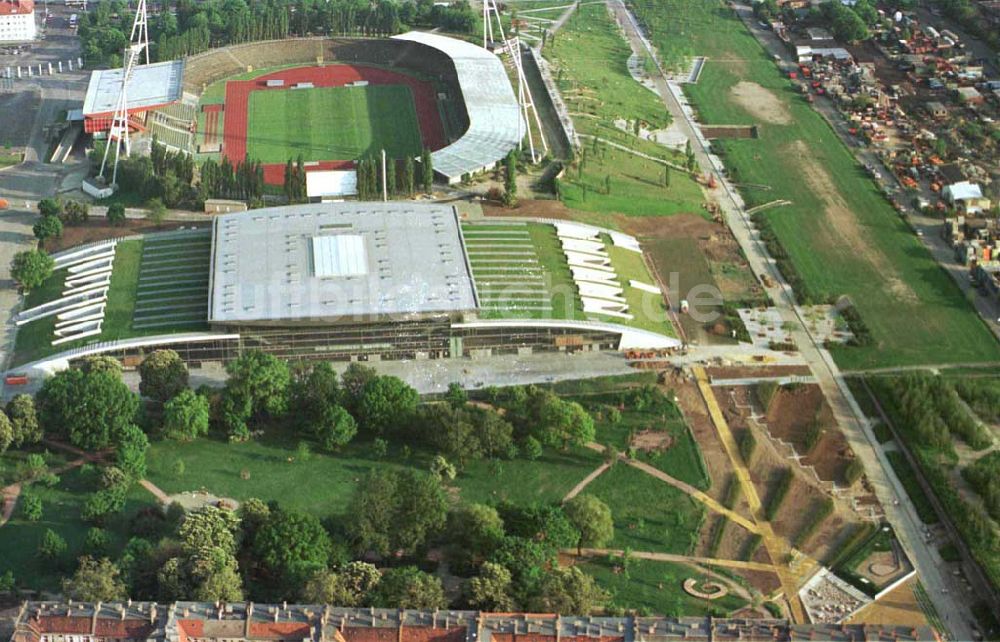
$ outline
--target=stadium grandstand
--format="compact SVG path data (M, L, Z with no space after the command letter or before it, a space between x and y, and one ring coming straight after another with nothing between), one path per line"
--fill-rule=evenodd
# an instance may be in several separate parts
M147 116L150 111L171 105L181 100L184 62L177 60L136 67L126 89L128 107L133 130L147 130ZM122 83L123 69L93 70L82 108L85 131L89 133L105 132L110 129Z
M519 144L525 130L513 89L500 58L476 45L437 34L413 32L386 39L340 38L305 38L249 43L212 50L186 59L137 67L126 91L133 130L155 136L169 148L195 154L198 160L227 158L233 164L243 161L248 152L270 151L276 158L263 159L266 182L281 184L285 160L281 149L306 152L307 172L351 168L356 159L377 150L386 140L398 142L401 127L414 132L413 142L394 151L397 158L429 148L438 178L450 183L493 166ZM353 88L367 95L368 116L356 125L362 135L353 137L351 122L344 127L317 122L317 127L293 128L293 133L271 131L277 121L294 118L295 112L265 112L261 109L288 109L275 100L261 101L261 93L296 89L299 102L304 89L317 95L318 106L337 87ZM87 133L108 131L122 77L121 69L93 71L83 111ZM375 86L407 85L413 97L416 124L407 123L403 113L386 116L378 111L389 92ZM322 138L332 129L332 136L352 139L353 145Z
M135 365L151 350L169 345L191 364L227 361L252 348L286 359L351 360L479 358L497 354L679 348L662 295L647 269L635 238L601 228L562 221L461 221L454 206L411 202L342 202L277 207L215 217L211 228L152 234L103 245L77 248L55 257L71 271L60 269L42 289L64 294L19 313L19 328L14 361L30 371L51 372L87 355L108 354ZM80 265L90 283L71 272Z
M497 56L483 48L461 40L424 32L410 32L393 38L415 43L441 51L452 61L467 112L468 126L461 138L432 154L433 166L450 184L460 181L463 175L475 173L493 167L496 161L518 146L526 131L517 100L503 64Z

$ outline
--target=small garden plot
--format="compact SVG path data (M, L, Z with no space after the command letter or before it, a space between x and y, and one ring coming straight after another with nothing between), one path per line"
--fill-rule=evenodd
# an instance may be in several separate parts
M835 570L838 575L866 593L873 596L887 586L898 580L913 570L912 565L895 538L892 528L887 525L883 525L858 544Z
M206 322L211 248L211 233L207 230L194 232L183 232L174 234L150 236L144 242L131 326L136 330L168 331L172 329L191 329L203 326Z

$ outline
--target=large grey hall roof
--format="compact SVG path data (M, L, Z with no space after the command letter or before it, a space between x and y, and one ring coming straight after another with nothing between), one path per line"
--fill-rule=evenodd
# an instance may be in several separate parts
M344 319L370 320L472 310L476 307L476 299L455 209L435 204L358 202L313 204L271 208L220 216L214 220L209 313L210 323L321 323Z
M142 109L171 103L181 99L184 63L181 59L136 67L128 84L127 91L128 105L129 109ZM82 110L84 116L110 114L115 111L122 80L123 68L103 70L92 71Z
M469 127L458 140L432 154L433 166L436 171L448 177L450 183L456 181L465 173L471 173L491 166L518 145L525 131L517 100L503 64L496 55L474 44L445 36L422 32L410 32L393 38L415 42L442 51L452 59L469 118Z

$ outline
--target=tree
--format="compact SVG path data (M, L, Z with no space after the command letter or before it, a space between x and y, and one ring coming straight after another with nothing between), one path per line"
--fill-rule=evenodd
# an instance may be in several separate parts
M188 387L189 374L186 366L176 351L166 349L154 351L142 361L138 368L140 379L139 388L140 394L162 403L174 397Z
M67 543L60 535L51 529L46 529L40 541L37 552L40 557L49 561L56 561L64 555L67 549Z
M466 598L470 607L477 610L495 612L511 612L516 609L515 602L512 596L512 575L509 570L498 564L491 562L485 562L481 567L478 575L470 579L466 586Z
M137 480L144 478L146 473L146 452L149 445L148 438L138 426L128 425L124 429L119 438L116 448L116 465L132 479Z
M386 161L386 174L385 178L387 191L389 196L394 196L397 191L397 184L396 159L388 158Z
M231 439L244 440L250 437L248 422L261 420L266 417L274 418L283 415L287 408L291 375L287 364L268 354L258 351L250 351L225 366L229 375L223 394L220 412L223 425Z
M45 380L36 398L41 424L52 432L68 436L72 445L89 450L99 450L117 442L124 435L126 428L132 425L139 407L139 401L117 375L104 371L85 372L79 369L72 368L60 372Z
M41 498L34 494L24 491L21 495L20 501L22 513L27 520L33 522L39 521L43 515L43 506Z
M110 539L108 533L105 529L97 527L91 527L87 532L84 543L84 548L90 555L98 556L106 553L110 543Z
M78 201L72 200L67 202L62 212L59 217L65 225L77 225L87 222L89 215L89 205Z
M407 555L414 553L445 525L447 514L447 499L439 481L429 475L410 470L399 471L376 469L371 472L357 488L348 512L352 517L348 530L355 540L357 550L363 552L370 551L383 556L397 551Z
M505 158L505 200L509 199L511 201L516 200L517 190L517 154L516 150L511 149Z
M465 405L468 401L468 395L460 383L456 382L452 382L448 386L445 396L445 400L454 408L459 408Z
M51 275L54 268L54 260L42 250L26 250L15 254L10 265L11 278L26 292L38 287Z
M593 578L576 567L565 568L555 567L545 574L540 582L539 593L529 602L529 608L538 612L557 613L567 615L588 615L606 604L610 598L609 594L598 586Z
M124 205L120 203L114 203L107 208L106 214L107 222L114 226L120 226L124 224L126 220L126 214Z
M568 501L564 507L564 511L569 520L580 532L580 537L577 543L578 555L582 546L593 547L602 547L613 539L614 533L614 525L610 508L602 501L593 495L585 494L580 494Z
M583 445L593 440L596 434L596 430L593 419L579 403L566 401L551 393L546 393L541 404L538 415L539 423L540 439L545 445L567 448L571 445Z
M419 402L419 395L415 390L397 377L386 375L375 377L367 382L362 392L358 406L358 418L363 428L370 433L378 435L386 434L392 426L405 425L411 420Z
M208 399L196 393L189 389L185 389L164 404L163 421L163 428L169 438L184 441L190 441L208 433L210 415Z
M72 577L63 579L62 586L64 597L85 602L104 602L123 601L129 596L119 568L107 558L96 560L89 556L80 557L78 569Z
M317 573L307 582L302 594L304 600L309 603L335 604L346 607L356 607L369 602L369 595L381 580L381 574L374 565L359 561L353 561L341 568L339 572L324 570Z
M341 385L343 392L341 399L342 403L351 413L356 415L362 394L368 382L378 376L374 368L355 362L348 365L341 377Z
M159 198L151 198L146 204L146 211L145 218L156 226L160 226L166 218L167 212L167 208L163 201Z
M59 217L63 212L63 204L59 199L43 198L38 203L38 210L42 217L46 218L53 217Z
M49 238L58 238L62 236L63 230L63 223L56 217L45 216L36 221L32 229L35 237L42 243Z
M315 516L296 511L277 508L271 510L267 518L255 534L251 547L253 558L258 566L258 586L260 592L273 598L298 598L303 585L317 573L327 568L333 550L329 536Z
M199 601L241 601L243 597L242 583L236 558L236 536L239 529L239 518L230 511L212 506L207 506L188 514L180 524L177 534L180 544L180 555L167 561L158 574L158 581L162 592L172 598L179 598L188 595Z
M313 423L313 427L315 436L325 450L336 451L351 441L357 433L357 425L354 418L340 405L324 406L320 414Z
M413 566L407 566L391 569L385 572L374 593L373 601L376 606L406 609L435 609L446 608L448 603L440 579L422 571Z
M34 399L29 395L23 393L14 396L6 407L6 413L11 422L13 435L13 447L19 447L23 445L37 443L42 439L43 434L36 415Z
M432 192L434 174L432 156L430 151L428 148L424 148L422 152L420 164L421 166L421 181L424 193L428 193Z
M11 444L13 443L15 438L13 426L11 422L5 413L0 412L0 454L6 451Z
M412 197L415 190L415 166L414 159L409 154L404 158L403 170L401 180L403 193L408 197Z

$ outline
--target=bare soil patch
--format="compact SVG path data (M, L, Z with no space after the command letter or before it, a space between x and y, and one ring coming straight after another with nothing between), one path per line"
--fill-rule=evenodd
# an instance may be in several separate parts
M793 388L783 387L777 391L763 420L770 435L792 445L797 453L802 456L801 463L805 466L812 466L821 480L843 483L844 470L855 457L844 436L837 427L833 414L818 385L804 385ZM807 451L806 444L807 434L815 421L821 426L822 435L811 451Z
M906 302L917 303L917 296L913 291L899 276L894 267L880 250L870 242L870 236L863 231L857 218L833 182L826 169L821 166L803 141L797 139L791 146L790 153L796 157L803 176L812 190L824 203L825 223L832 238L839 237L855 256L868 261L880 274L887 284L892 295Z
M90 220L81 225L70 225L64 226L63 235L57 239L48 239L45 244L46 251L55 252L82 244L143 233L169 231L181 227L206 226L210 225L210 219L203 225L186 222L169 223L159 226L144 220L129 219L119 226L110 226L104 218L91 216Z
M709 367L705 368L706 373L713 379L734 379L750 377L771 377L802 376L811 374L807 365L764 365L762 366L729 366Z
M735 102L755 118L770 124L784 125L792 122L792 117L786 105L771 91L756 83L745 81L740 81L731 88L730 93Z
M673 443L673 438L668 432L645 429L633 435L630 445L639 451L650 452L660 452L665 451L670 448Z
M848 620L850 624L894 625L899 626L928 626L929 624L915 597L913 590L916 580L912 579L898 587Z
M482 205L485 217L530 217L547 218L563 220L574 220L573 211L566 207L561 201L555 200L531 199L520 199L516 207L510 208L484 201Z

